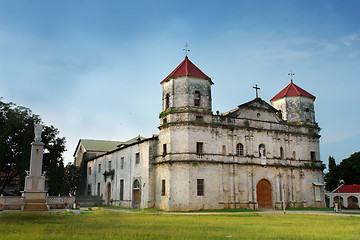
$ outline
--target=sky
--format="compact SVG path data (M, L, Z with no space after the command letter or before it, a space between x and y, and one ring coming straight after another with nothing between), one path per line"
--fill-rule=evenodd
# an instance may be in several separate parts
M360 110L359 106L360 72L360 0L277 1L240 0L236 1L192 0L137 1L93 0L18 0L14 1L0 0L0 96L4 101L27 107L40 116L46 125L52 125L59 129L61 137L66 137L65 162L71 162L79 139L93 139L125 141L138 135L148 137L159 133L158 127L162 101L162 89L160 83L185 58L184 45L189 44L189 59L215 82L212 88L213 111L225 112L255 98L255 92L252 87L256 84L260 87L259 96L267 102L291 82L288 72L294 72L293 80L295 84L316 96L315 107L315 118L322 129L320 143L321 160L327 164L329 156L333 156L338 163L360 149Z

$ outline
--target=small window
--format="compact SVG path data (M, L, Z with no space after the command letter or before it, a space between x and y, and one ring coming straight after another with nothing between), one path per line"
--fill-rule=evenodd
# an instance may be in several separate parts
M199 154L203 154L203 142L197 142L196 147L196 153Z
M124 181L122 178L120 181L120 200L123 200L124 190Z
M97 195L100 196L100 183L99 181L97 191Z
M314 151L310 152L311 161L316 161L316 155Z
M135 154L135 160L136 164L140 163L140 153L139 152Z
M296 152L294 150L292 154L293 155L293 159L296 160Z
M167 93L165 99L165 109L168 109L169 107L170 98L169 93Z
M124 157L121 157L121 161L120 166L122 170L124 167Z
M161 196L165 196L166 192L166 182L163 178L162 183L162 187Z
M225 157L226 153L226 146L224 144L222 147L222 155L224 155Z
M196 106L200 106L200 96L201 96L199 91L195 91L194 96L194 105Z
M284 152L282 147L280 147L280 159L283 159L284 157Z
M88 184L87 187L87 195L90 196L91 194L91 184Z
M204 179L197 179L197 196L204 196Z
M113 162L109 161L109 165L107 166L109 166L109 170L111 170L111 163Z
M257 117L258 119L262 116L261 115L260 113L257 113Z
M98 171L100 174L101 170L101 164L98 164Z
M164 118L163 120L163 124L166 124L167 122L167 118Z
M167 145L165 144L163 144L163 156L166 156L167 152Z
M203 116L196 116L196 121L199 122L203 122Z
M88 175L91 175L92 171L92 168L90 166L88 169Z
M264 158L266 157L266 149L264 144L260 144L259 147L259 157Z
M243 144L239 143L236 145L236 155L239 156L243 156Z

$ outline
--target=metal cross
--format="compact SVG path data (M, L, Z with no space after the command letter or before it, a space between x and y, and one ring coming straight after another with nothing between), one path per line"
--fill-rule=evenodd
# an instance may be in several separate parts
M189 47L187 43L186 42L185 47L183 50L185 51L186 55L187 58L187 54L190 50L187 48Z
M257 84L253 87L256 91L256 98L258 98L258 90L259 90L261 89L257 87Z
M290 76L291 76L291 83L292 81L292 76L296 74L292 72L292 69L290 73L287 74Z

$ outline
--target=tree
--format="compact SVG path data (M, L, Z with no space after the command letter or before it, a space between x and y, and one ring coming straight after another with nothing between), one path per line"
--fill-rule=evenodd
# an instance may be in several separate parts
M19 177L20 181L20 189L23 189L26 173L25 171L29 169L31 149L31 144L34 139L34 122L41 122L41 118L37 115L33 114L30 109L20 106L16 106L16 104L3 102L0 97L0 171L2 175L0 179L0 194L4 193L4 190L14 178ZM42 135L42 139L44 146L43 171L48 171L47 177L48 175L50 190L51 192L57 194L61 193L61 180L56 178L61 178L61 174L57 175L50 175L50 168L54 172L63 168L63 161L62 154L65 150L65 138L58 137L59 132L54 126L44 126Z
M340 181L343 180L345 185L356 184L360 184L360 152L356 152L349 157L349 158L342 160L340 164L336 165L334 157L329 156L329 172L325 174L326 190L331 191L335 189L340 185Z
M78 187L80 176L80 167L70 163L68 163L68 164L65 168L65 194L68 194L75 195L76 192Z

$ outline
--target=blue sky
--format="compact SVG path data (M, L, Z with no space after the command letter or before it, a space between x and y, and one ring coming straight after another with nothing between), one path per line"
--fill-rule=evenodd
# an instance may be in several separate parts
M35 114L39 114L47 125L54 125L67 140L66 162L71 161L77 143L80 138L116 140L126 140L140 134L147 137L158 133L158 115L161 110L161 82L183 59L185 42L190 45L189 59L213 80L213 110L224 112L253 99L256 95L251 87L258 83L261 98L268 101L290 82L287 72L295 71L294 83L317 97L315 102L316 120L322 128L321 135L321 158L326 164L329 154L339 161L360 150L359 104L360 74L360 1L334 1L330 0L306 1L128 1L97 0L60 1L10 1L0 0L0 96L6 101L31 108Z

